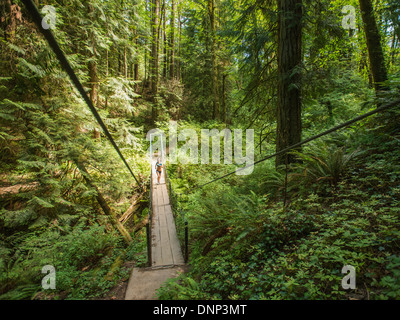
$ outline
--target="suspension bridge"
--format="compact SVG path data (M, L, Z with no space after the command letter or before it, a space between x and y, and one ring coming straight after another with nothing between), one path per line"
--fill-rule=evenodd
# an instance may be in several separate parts
M148 262L149 266L145 268L134 268L130 277L125 296L125 300L145 300L156 299L156 291L167 279L175 277L185 271L185 263L184 258L178 238L173 214L168 191L165 170L162 170L160 181L158 185L155 169L156 157L152 157L151 162L150 187L150 213L149 217L150 225L147 230L148 234Z

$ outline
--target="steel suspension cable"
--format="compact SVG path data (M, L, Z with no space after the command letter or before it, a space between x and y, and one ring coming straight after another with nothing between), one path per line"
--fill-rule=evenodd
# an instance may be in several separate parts
M352 119L332 128L325 131L321 133L299 142L281 150L280 151L266 157L252 163L252 164L236 169L236 170L214 179L204 184L194 187L192 191L203 188L205 186L212 183L225 178L239 171L244 170L264 161L285 153L289 151L312 141L326 135L351 125L375 114L391 108L395 106L400 105L400 100L397 100L384 105L364 114Z
M28 11L31 15L33 20L37 26L40 31L44 36L53 51L57 57L61 65L67 73L70 79L73 83L88 106L106 136L133 177L140 188L143 190L143 188L137 179L110 133L100 116L93 104L93 103L85 91L82 85L68 61L64 53L55 38L50 29L44 29L42 26L42 17L32 0L22 0Z

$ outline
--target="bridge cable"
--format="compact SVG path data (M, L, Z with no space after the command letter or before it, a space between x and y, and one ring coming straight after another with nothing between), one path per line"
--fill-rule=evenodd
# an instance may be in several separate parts
M316 139L331 133L355 123L375 114L396 106L400 104L400 100L397 100L384 105L364 114L345 122L341 124L316 135L285 148L273 154L254 162L251 164L244 167L241 167L233 171L222 176L216 178L204 184L195 187L190 191L195 191L196 189L200 189L209 184L213 183L217 181L225 178L239 171L249 168L267 160L285 153L292 149L296 148L302 145L310 142Z
M76 75L51 31L42 27L42 17L32 0L22 0L32 17L39 30L43 34L53 51L56 55L61 65L67 73L70 79L73 83L79 92L97 121L101 128L103 129L104 133L126 166L138 185L143 190L142 185L138 181L136 177L118 147L107 128L93 104Z

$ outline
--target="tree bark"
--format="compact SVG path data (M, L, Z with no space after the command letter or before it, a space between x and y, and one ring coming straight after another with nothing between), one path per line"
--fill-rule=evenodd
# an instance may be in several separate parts
M128 70L127 55L127 49L125 44L124 49L124 76L126 80L128 77Z
M159 20L159 0L153 0L153 4L152 25L151 27L152 31L152 35L151 58L151 72L150 76L151 82L151 89L153 94L156 95L158 92L158 88L159 74L158 76L159 68L158 48L159 42L158 30Z
M134 68L133 73L134 79L135 81L139 80L139 64L137 60L134 64Z
M170 39L170 48L169 67L169 78L172 79L175 77L175 49L175 2L176 1L172 0L171 5L171 13L170 26L171 30Z
M395 63L395 57L397 49L396 50L397 46L398 38L397 39L396 34L393 30L393 37L392 42L390 58L391 56L390 62L392 67Z
M96 48L96 44L94 34L91 32L89 36L90 44L91 42L92 51L90 55L90 59L88 63L89 75L89 81L91 90L90 91L90 99L95 107L96 105L97 107L98 100L98 96L99 82L97 69L96 52L97 54ZM89 15L92 14L94 9L91 3L89 3L88 6L88 11Z
M13 12L13 8L11 0L7 0L2 3L1 8L1 13L0 22L2 25L4 32L4 39L5 41L9 41L13 39L15 31L15 20Z
M96 55L97 55L96 46L95 35L90 31L89 37L92 48L92 51L90 55L90 59L88 63L89 76L90 90L90 95L89 97L92 102L94 106L99 107L100 103L98 96L99 86L99 81L97 68L97 64ZM94 128L92 135L95 140L100 141L101 136L100 132L98 128ZM94 9L92 4L90 2L88 5L88 11L89 15L93 13ZM108 62L108 50L107 52L107 64ZM108 66L107 69L108 71Z
M359 0L360 7L361 11L365 34L369 57L370 67L372 74L374 83L374 87L377 94L381 91L388 89L382 82L387 81L387 72L382 48L381 43L381 39L379 31L374 14L373 6L371 0Z
M119 222L121 222L123 225L131 216L141 205L141 200L143 199L144 195L145 194L141 194L138 198L134 200L130 206L122 216L118 218Z
M97 106L98 100L98 81L99 81L97 73L97 65L95 61L89 61L88 65L89 73L89 78L91 90L90 91L90 98L94 106Z
M226 101L226 82L227 74L223 74L222 79L222 114L221 119L225 124L227 119Z
M163 33L162 31L163 37L163 56L164 54L163 61L163 79L166 80L167 78L168 58L168 50L167 52L168 46L168 41L166 31L166 5L165 0L163 2L163 8L162 12L163 18Z
M214 119L219 120L220 116L219 90L218 87L218 72L217 68L216 47L216 34L215 21L215 4L214 0L208 0L208 6L210 23L211 43L211 54L212 66L211 75L212 79L211 79L213 94L213 115Z
M133 72L132 70L134 81L135 81L135 85L134 87L136 92L139 92L139 85L137 81L139 80L139 59L137 56L135 59L135 63L133 65Z
M0 24L4 31L4 39L7 41L13 41L15 37L15 33L17 26L17 20L22 22L22 17L21 8L18 4L14 4L12 0L3 0L0 9Z
M159 0L153 0L152 17L152 24L151 28L152 34L151 59L150 58L151 64L150 74L151 86L151 91L153 96L152 119L154 121L156 121L158 114L158 104L157 100L159 79L159 8Z
M177 3L177 9L178 31L178 36L176 45L177 49L176 55L174 57L174 67L176 75L176 79L180 81L181 81L182 73L181 61L180 59L181 55L182 29L181 12L181 8L180 1L178 0Z
M300 141L302 129L301 116L301 86L300 82L301 78L300 66L302 61L302 0L278 0L278 79L277 123L277 131L276 150L277 152ZM276 166L293 162L295 157L287 155L283 155L276 158Z
M144 74L143 89L145 85L147 88L149 81L149 75L148 68L149 70L148 61L148 53L146 49L146 47L144 47ZM146 39L146 43L147 45L147 41Z
M109 51L107 47L106 52L106 78L108 78L109 72Z

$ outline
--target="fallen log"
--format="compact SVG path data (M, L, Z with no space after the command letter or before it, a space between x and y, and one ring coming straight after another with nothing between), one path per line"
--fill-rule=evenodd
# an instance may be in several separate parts
M33 183L23 184L19 184L10 186L0 187L0 197L6 197L8 196L17 194L21 192L26 192L31 191L35 189L39 186L39 183L37 182L31 182Z
M75 163L85 180L87 184L91 187L96 190L96 198L100 206L112 225L118 230L124 239L128 244L132 242L132 238L129 233L117 218L115 212L111 209L103 196L100 192L98 188L94 185L90 176L86 168L83 163L77 160L74 160Z
M142 229L142 228L146 226L148 222L148 218L146 217L145 219L140 222L136 225L135 224L134 233L136 233Z
M144 195L144 193L142 193L139 197L134 200L130 206L125 212L125 213L121 215L118 220L123 224L126 222L137 209L140 205L140 201L143 199Z

